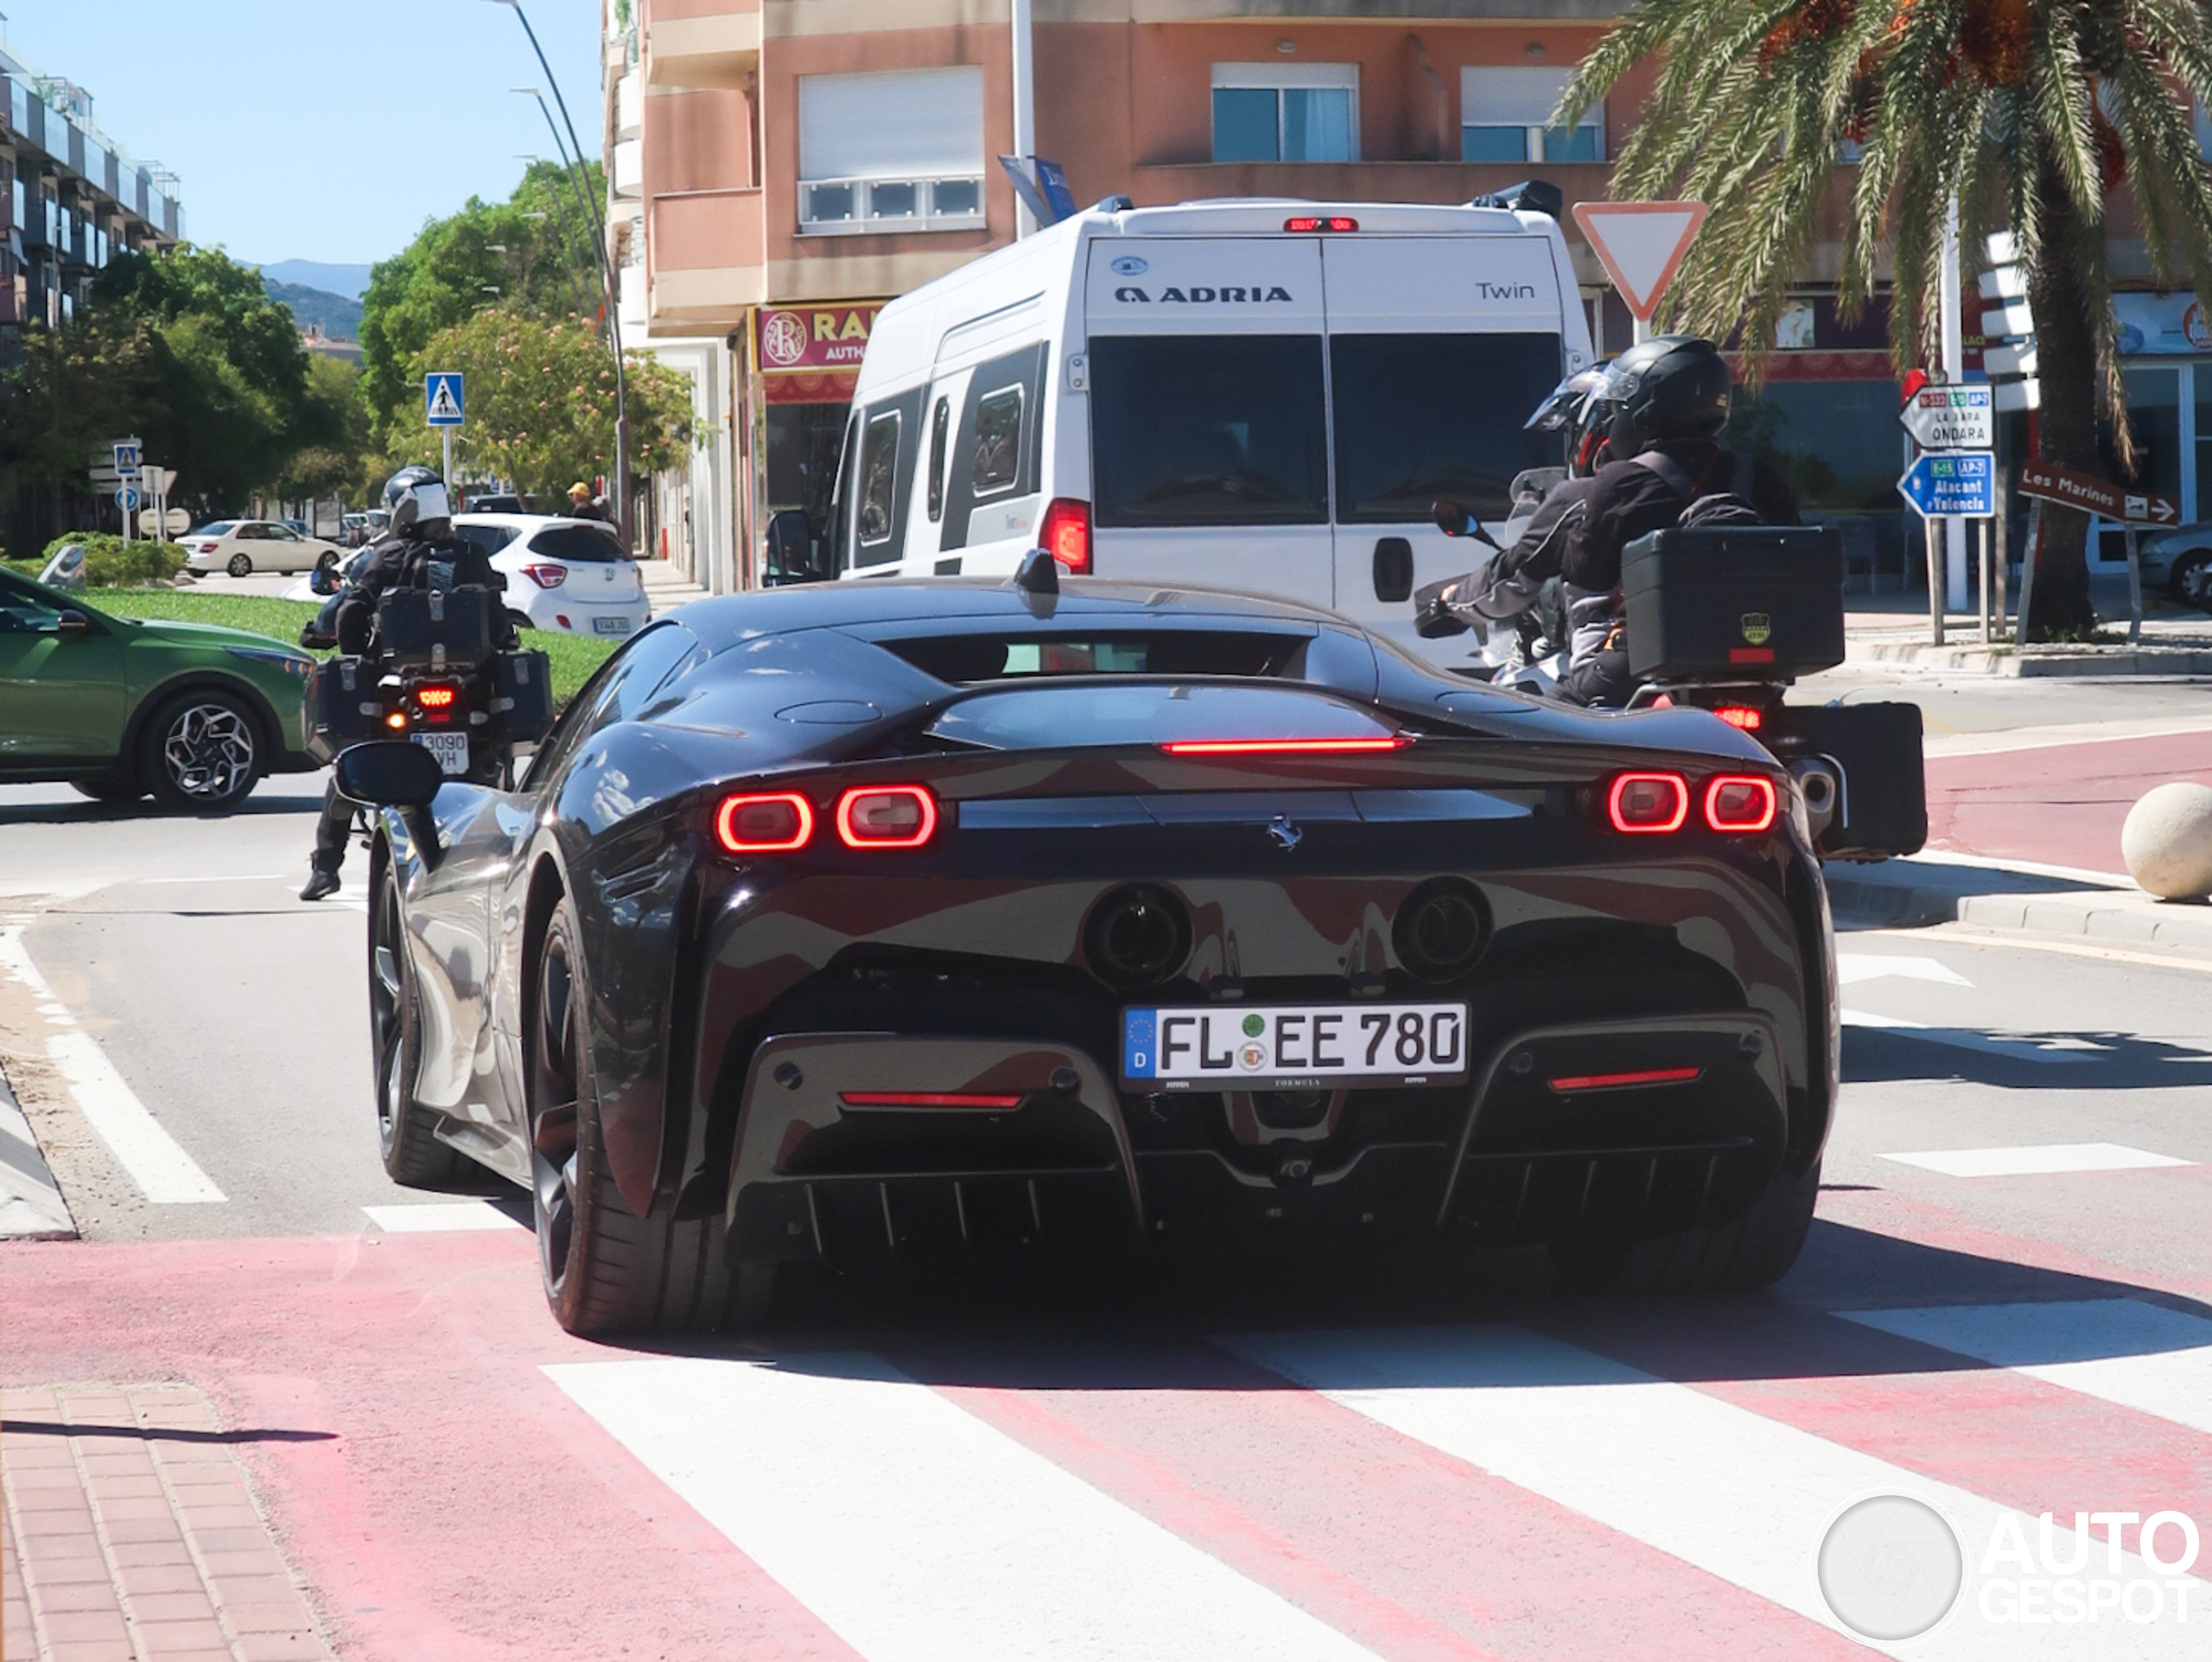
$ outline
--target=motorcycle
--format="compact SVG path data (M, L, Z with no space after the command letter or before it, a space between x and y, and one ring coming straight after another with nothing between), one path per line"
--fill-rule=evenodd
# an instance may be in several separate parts
M1796 781L1816 848L1828 858L1876 859L1918 851L1927 831L1921 710L1912 704L1792 705L1784 697L1799 675L1834 666L1844 658L1840 539L1827 527L1730 526L1677 528L1642 538L1623 552L1625 643L1637 685L1625 708L1700 707L1758 740ZM1472 628L1485 634L1484 658L1461 672L1529 696L1557 697L1568 665L1563 617L1541 602L1514 617L1514 642L1502 658L1488 644L1502 630L1443 597L1441 583L1416 596L1416 630L1428 639ZM1503 548L1462 505L1437 502L1436 523L1446 534ZM1524 481L1547 489L1564 474L1544 469L1514 481L1517 521Z

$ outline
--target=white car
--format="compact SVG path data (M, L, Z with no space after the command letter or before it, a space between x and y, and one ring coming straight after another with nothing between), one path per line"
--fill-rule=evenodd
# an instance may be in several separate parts
M222 570L237 578L261 571L308 571L328 560L334 562L346 551L333 543L302 534L277 521L241 519L214 522L186 534L179 540L187 551L187 570L201 576Z
M520 622L538 629L605 638L625 638L644 626L651 613L638 564L626 554L610 527L595 521L541 515L461 513L454 518L455 534L481 548L506 579L505 608Z

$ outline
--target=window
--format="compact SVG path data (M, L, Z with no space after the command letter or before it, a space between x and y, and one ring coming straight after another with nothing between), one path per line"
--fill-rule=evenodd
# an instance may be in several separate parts
M1029 687L982 694L955 704L938 718L929 731L935 737L989 748L1055 748L1078 743L1096 746L1152 745L1179 739L1214 739L1228 734L1248 738L1389 737L1394 730L1367 710L1308 691L1245 685L1115 685L1091 684Z
M1156 633L1007 638L990 632L880 641L880 645L925 672L951 684L971 684L992 679L1109 674L1198 677L1205 676L1272 677L1283 675L1309 644L1310 635L1178 630Z
M1461 71L1462 160L1483 162L1599 162L1604 160L1604 106L1595 104L1573 129L1550 126L1551 115L1572 72L1565 68L1468 67Z
M1558 464L1562 459L1557 437L1522 428L1528 414L1554 386L1560 372L1560 341L1548 334L1385 334L1335 335L1330 344L1336 440L1337 518L1339 524L1383 524L1428 520L1438 498L1456 498L1484 519L1503 521L1510 513L1510 481L1522 469Z
M1103 527L1323 524L1328 519L1321 340L1318 335L1194 337L1112 336L1091 339L1094 471L1096 522Z
M530 552L570 564L609 564L629 557L617 538L607 532L581 525L549 526L536 532L529 544Z
M893 409L871 417L866 427L860 463L856 532L859 546L865 550L890 543L895 519L897 460L900 420L899 412Z
M1341 162L1358 160L1357 64L1216 64L1212 70L1213 161L1217 162Z
M1019 384L988 392L977 405L976 436L971 466L971 488L978 499L1011 488L1019 477L1022 428L1023 388Z
M944 471L950 409L949 398L940 397L936 402L932 417L927 493L927 513L931 524L942 519L944 494Z
M799 81L800 164L799 229L811 234L964 228L983 224L982 189L984 158L982 68L976 65L887 73L804 76Z

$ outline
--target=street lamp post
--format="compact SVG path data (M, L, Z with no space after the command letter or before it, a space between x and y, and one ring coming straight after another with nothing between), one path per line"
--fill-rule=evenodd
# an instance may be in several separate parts
M589 225L598 241L598 266L615 373L616 395L615 517L624 547L631 548L630 436L626 377L620 321L619 293L603 219L588 191L584 191L579 190L585 196ZM582 175L582 152L557 81L519 0L493 0L512 8L523 28L559 107L579 175ZM556 149L559 150L559 133L556 132Z

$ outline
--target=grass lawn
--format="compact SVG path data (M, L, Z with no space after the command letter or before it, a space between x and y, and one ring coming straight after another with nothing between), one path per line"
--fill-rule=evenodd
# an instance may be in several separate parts
M300 629L319 609L314 603L264 596L201 593L157 589L117 589L90 591L85 597L89 606L118 617L175 620L225 626L264 634L296 649ZM548 653L556 704L564 704L620 642L531 629L520 636L524 647Z

